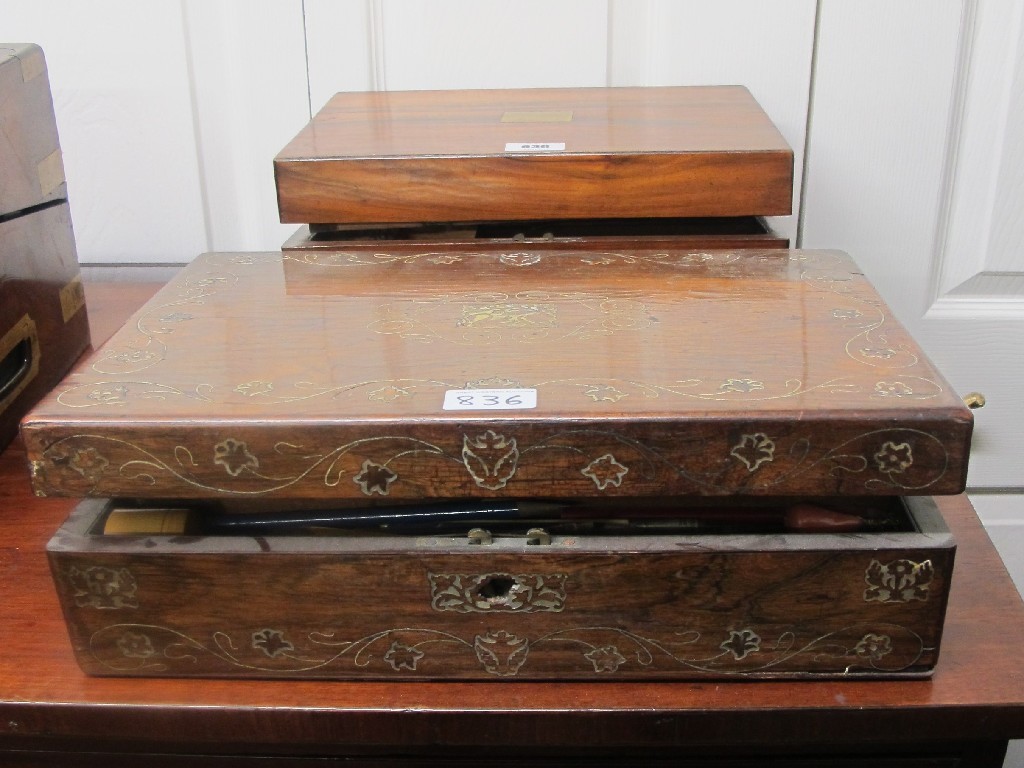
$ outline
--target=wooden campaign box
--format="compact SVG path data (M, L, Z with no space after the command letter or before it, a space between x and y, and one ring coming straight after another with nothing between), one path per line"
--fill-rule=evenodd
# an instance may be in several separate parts
M19 420L43 394L59 382L89 343L89 333L55 119L43 53L36 45L0 43L0 446L6 445L16 434Z
M345 249L313 264L294 253L208 254L189 266L25 419L23 432L37 494L88 497L49 545L50 563L78 661L90 674L415 679L659 679L927 675L937 660L955 547L928 495L958 493L964 488L972 417L845 254L830 251L544 250L441 251L399 247ZM117 535L102 533L115 516L171 521L180 514L188 520Z
M542 249L587 241L611 248L662 244L691 249L786 247L786 239L770 231L762 217L792 213L793 153L779 132L746 89L736 86L705 87L595 88L347 93L337 94L274 160L281 221L308 224L285 244L285 249L311 252L359 242L402 241L411 243L497 245L522 240Z

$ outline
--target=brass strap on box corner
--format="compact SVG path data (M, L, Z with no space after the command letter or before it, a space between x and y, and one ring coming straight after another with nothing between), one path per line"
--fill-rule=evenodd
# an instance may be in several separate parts
M65 324L86 304L84 288L80 272L60 290L60 302L62 310L62 316Z
M48 196L62 184L66 182L61 150L57 148L37 164L37 174L42 197Z
M24 49L20 55L17 50L12 51L15 57L19 59L21 66L23 82L27 83L37 77L46 72L46 64L44 55L41 49L34 45L28 47L27 52Z
M4 411L21 393L35 377L38 373L40 360L40 348L36 323L26 314L0 337L0 412Z

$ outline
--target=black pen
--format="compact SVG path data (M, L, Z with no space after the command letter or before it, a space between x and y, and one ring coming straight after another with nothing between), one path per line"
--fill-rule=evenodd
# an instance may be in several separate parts
M559 513L567 505L542 502L522 502L497 499L344 510L301 510L250 514L232 513L204 513L195 509L149 507L145 508L115 507L107 514L103 530L105 534L243 534L294 531L313 528L370 529L390 531L423 530L460 524L476 525L481 520L498 522L550 517Z
M393 529L397 530L477 521L482 519L505 521L549 516L563 510L566 505L535 502L517 502L497 499L493 501L487 500L351 510L305 510L275 513L251 514L219 514L207 518L204 526L207 531L219 533L245 532L255 530L306 528L320 527Z

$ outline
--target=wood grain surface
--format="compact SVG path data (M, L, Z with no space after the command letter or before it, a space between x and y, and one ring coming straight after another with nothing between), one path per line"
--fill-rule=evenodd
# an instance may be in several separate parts
M396 764L401 757L449 764L462 760L564 761L570 755L624 765L642 751L645 761L719 758L729 765L833 756L841 765L1000 765L1006 739L1024 737L1024 662L1018 648L1024 630L1024 606L973 510L962 496L937 501L959 544L941 657L933 679L925 681L736 682L728 683L432 683L140 680L86 677L76 667L44 556L44 545L72 508L71 500L33 498L24 453L17 443L0 456L0 563L7 591L2 608L4 651L0 656L0 742L8 765L108 765L111 754L123 765L234 764L235 756L284 756L362 756L364 765ZM120 285L87 286L95 340L138 306L152 288ZM99 762L66 754L67 749L94 753Z
M208 255L198 258L27 418L23 430L39 492L65 495L218 498L308 498L377 500L511 496L520 498L688 495L890 495L954 493L963 489L972 415L887 309L850 259L839 252L519 251L456 252L369 248L335 252ZM537 407L490 411L442 409L447 391L482 388L536 390Z
M336 535L102 534L103 499L84 502L48 546L53 573L79 663L90 675L419 680L701 679L928 676L938 656L955 546L930 500L912 498L913 526L910 530L838 534L794 532L621 532L603 536L600 530L553 535L547 543L528 543L529 522L492 542L476 544L465 535L470 525L414 535L397 530L336 531ZM621 513L644 516L642 503Z
M336 95L275 160L279 210L282 222L319 223L446 221L613 217L785 215L791 212L793 152L749 93L742 87L674 87L670 88L560 89L348 93ZM508 151L508 144L564 143L559 151Z

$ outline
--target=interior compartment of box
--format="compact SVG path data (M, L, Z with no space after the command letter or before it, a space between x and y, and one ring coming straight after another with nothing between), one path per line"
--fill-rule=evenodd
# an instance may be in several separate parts
M567 240L618 237L674 237L704 235L714 236L735 235L764 235L770 232L764 220L756 216L737 217L562 219L523 221L445 222L382 224L310 224L310 239L314 242L345 242L356 240L404 241L411 240L446 240L454 237L494 240Z
M902 533L919 531L902 497L741 499L689 499L658 497L652 498L586 499L545 503L534 500L463 500L371 506L253 502L176 502L172 500L112 499L90 530L91 535L287 535L390 536L428 535L452 538L481 539L481 531L493 536L538 538L539 533L549 536L665 536L753 534Z

